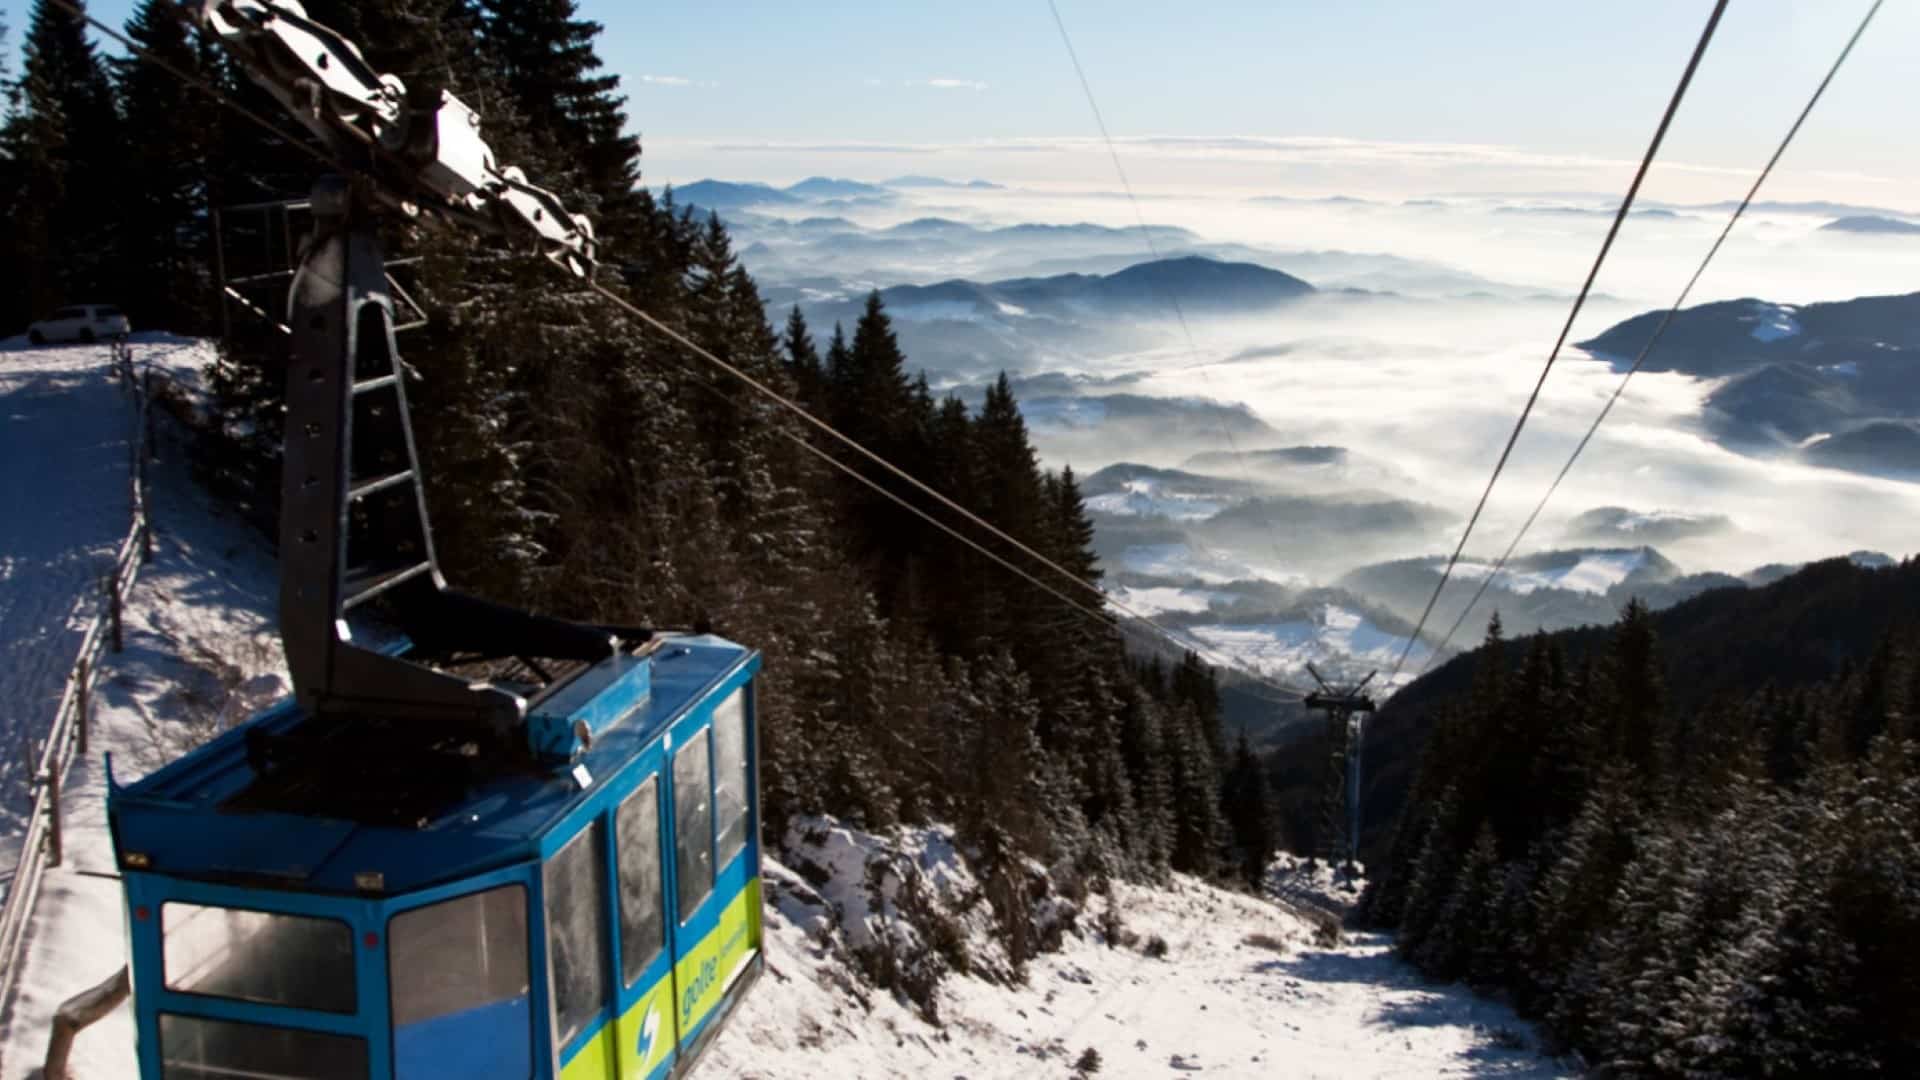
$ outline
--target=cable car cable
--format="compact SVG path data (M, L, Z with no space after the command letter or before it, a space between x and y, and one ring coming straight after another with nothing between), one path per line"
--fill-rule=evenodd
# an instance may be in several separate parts
M1121 187L1128 200L1152 259L1158 262L1162 257L1125 170L1114 142L1055 0L1048 0L1049 9L1113 165ZM1164 298L1174 314L1194 363L1187 369L1195 372L1211 390L1211 381L1205 370L1210 364L1202 359L1177 294L1170 288L1163 291ZM1223 415L1218 415L1221 430L1245 482L1252 488L1257 486L1234 436ZM1283 565L1287 561L1279 548L1270 519L1266 531L1268 542L1277 560ZM1257 496L1250 494L1250 498L1257 502Z
M1628 383L1658 343L1735 226L1752 202L1882 5L1883 0L1874 0L1820 83L1714 241L1690 279L1665 314L1548 488L1473 596L1419 670L1423 674L1440 655L1498 575L1502 573L1512 555L1622 395Z
M1409 636L1387 680L1389 687L1398 675L1447 584L1532 411L1547 378L1585 302L1671 124L1727 6L1727 0L1717 0L1683 72L1567 318L1460 538L1413 632Z

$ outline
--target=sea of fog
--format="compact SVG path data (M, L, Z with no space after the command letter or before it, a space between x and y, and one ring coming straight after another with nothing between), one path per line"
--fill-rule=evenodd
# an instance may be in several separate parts
M1463 296L1456 281L1424 289L1413 274L1395 298L1302 303L1269 317L1188 321L1191 335L1145 334L1139 348L1032 358L1027 374L1048 370L1105 378L1126 375L1125 391L1243 404L1282 435L1270 445L1327 444L1391 466L1373 479L1377 491L1450 509L1457 518L1426 537L1407 538L1405 556L1450 552L1504 445L1608 228L1610 209L1602 196L1442 196L1396 204L1338 200L1261 200L1190 195L1142 198L1138 211L1149 223L1186 227L1208 242L1261 249L1259 261L1326 287L1350 283L1293 266L1339 267L1332 252L1394 255L1485 280L1493 289ZM1720 535L1659 545L1684 570L1741 572L1769 562L1795 562L1872 548L1898 557L1915 551L1920 486L1739 455L1715 445L1702 431L1699 412L1713 382L1674 374L1639 374L1527 538L1523 551L1574 546L1563 534L1567 519L1597 506L1726 516L1734 527ZM1492 496L1468 550L1489 558L1504 548L1620 379L1612 365L1571 347L1624 318L1670 304L1726 220L1726 211L1657 206L1629 218ZM1793 305L1920 288L1920 239L1819 232L1833 214L1765 211L1744 218L1688 303L1750 296ZM941 189L888 203L791 212L793 217L831 212L872 228L932 215L988 225L1089 222L1134 226L1134 204L1107 195L1026 190L964 191ZM1082 474L1119 460L1174 466L1188 454L1134 442L1114 447L1076 438L1070 462ZM965 275L965 256L885 272L921 282ZM864 255L849 255L841 273L883 287ZM1050 465L1068 456L1041 428L1038 442Z

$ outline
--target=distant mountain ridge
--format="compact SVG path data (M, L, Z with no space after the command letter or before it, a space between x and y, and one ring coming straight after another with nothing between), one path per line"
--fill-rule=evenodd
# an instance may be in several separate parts
M1706 398L1706 426L1724 445L1747 452L1795 452L1811 463L1903 479L1920 475L1920 311L1920 292L1901 295L1862 297L1847 301L1791 305L1748 298L1702 305L1679 312L1644 363L1644 371L1668 371L1727 380ZM1622 366L1639 353L1665 314L1651 311L1619 323L1578 346Z
M862 200L880 202L895 199L895 192L887 187L853 180L814 176L781 188L761 182L739 182L705 179L671 188L676 203L718 211L735 211L761 207L789 207L834 200Z
M1071 317L1080 311L1130 315L1136 318L1172 318L1170 304L1177 303L1185 310L1223 313L1260 311L1314 294L1314 286L1287 273L1250 263L1224 262L1197 255L1138 263L1110 275L1068 274L982 283L957 279L930 285L901 285L881 290L881 297L896 320L1045 317Z
M1821 227L1821 231L1890 235L1920 235L1920 223L1874 215L1857 215L1839 218Z
M977 190L1005 190L1003 185L980 179L975 179L965 182L924 175L907 175L889 179L881 182L883 186L898 188L953 188Z

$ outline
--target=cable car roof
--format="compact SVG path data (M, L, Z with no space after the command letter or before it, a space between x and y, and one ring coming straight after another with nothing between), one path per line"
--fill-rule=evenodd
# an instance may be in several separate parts
M290 702L263 713L131 786L110 785L108 810L122 867L202 880L230 881L298 891L356 895L401 893L539 856L542 838L576 809L596 796L610 777L659 740L671 723L747 681L760 665L759 653L713 636L676 637L652 656L651 693L636 713L604 732L576 762L543 770L525 762L484 771L469 787L423 812L417 826L372 823L356 813L350 784L316 786L313 802L303 810L239 808L258 777L248 760L247 732L285 733L303 719ZM362 889L355 875L381 874L379 890ZM582 789L575 768L583 765L591 783Z

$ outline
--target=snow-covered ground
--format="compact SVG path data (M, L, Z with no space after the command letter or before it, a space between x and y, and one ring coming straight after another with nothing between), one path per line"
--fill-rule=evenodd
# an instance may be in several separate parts
M1086 500L1086 506L1091 511L1119 516L1163 517L1178 521L1202 520L1219 513L1227 504L1223 497L1164 491L1154 480L1139 479L1126 482L1122 491L1100 494Z
M1509 566L1502 571L1494 586L1519 595L1528 595L1537 589L1552 588L1602 595L1647 563L1647 552L1643 549L1627 551L1609 551L1584 554L1573 564L1565 567L1535 571L1516 570ZM1493 572L1493 564L1463 560L1455 566L1454 576L1463 580L1478 580ZM1446 559L1438 558L1432 562L1436 571L1444 567Z
M1262 674L1287 678L1299 676L1309 663L1365 668L1392 668L1406 642L1405 637L1387 632L1359 613L1335 604L1326 604L1313 618L1253 623L1221 623L1190 626L1181 630L1212 650ZM1414 643L1397 684L1412 681L1432 651L1424 642Z
M776 866L765 927L770 971L712 1048L706 1067L728 1076L968 1077L1068 1076L1088 1049L1098 1054L1100 1076L1345 1077L1501 1076L1539 1078L1573 1075L1572 1069L1541 1054L1534 1032L1508 1009L1455 986L1432 986L1391 955L1391 942L1378 934L1347 935L1335 946L1315 945L1312 922L1278 903L1177 878L1168 889L1115 884L1111 895L1126 930L1111 948L1099 929L1109 899L1095 894L1060 950L1034 959L1026 985L1013 987L952 975L936 990L941 1027L930 1026L899 1000L852 983L835 952L844 937L828 914L837 902L856 920L874 917L847 865L847 848L878 850L877 839L841 828L834 877L817 890ZM1157 938L1167 946L1164 957L1149 956L1144 946Z
M1114 586L1107 590L1115 606L1127 611L1150 617L1165 613L1196 613L1208 611L1215 602L1225 599L1227 595L1211 590L1171 586Z
M36 349L11 341L0 344L0 515L0 699L8 703L0 718L0 865L11 866L31 797L27 783L29 748L50 723L86 625L100 607L101 584L130 525L129 459L133 409L112 375L107 345Z
M1741 321L1749 321L1755 324L1749 333L1751 337L1764 343L1769 343L1798 335L1802 330L1793 315L1796 306L1755 301L1752 305L1753 314Z
M1216 551L1176 542L1172 543L1129 546L1120 553L1118 569L1132 573L1176 579L1192 579L1211 584L1222 584L1247 580L1264 580L1284 585L1305 585L1308 579L1303 575L1286 569L1243 562Z

